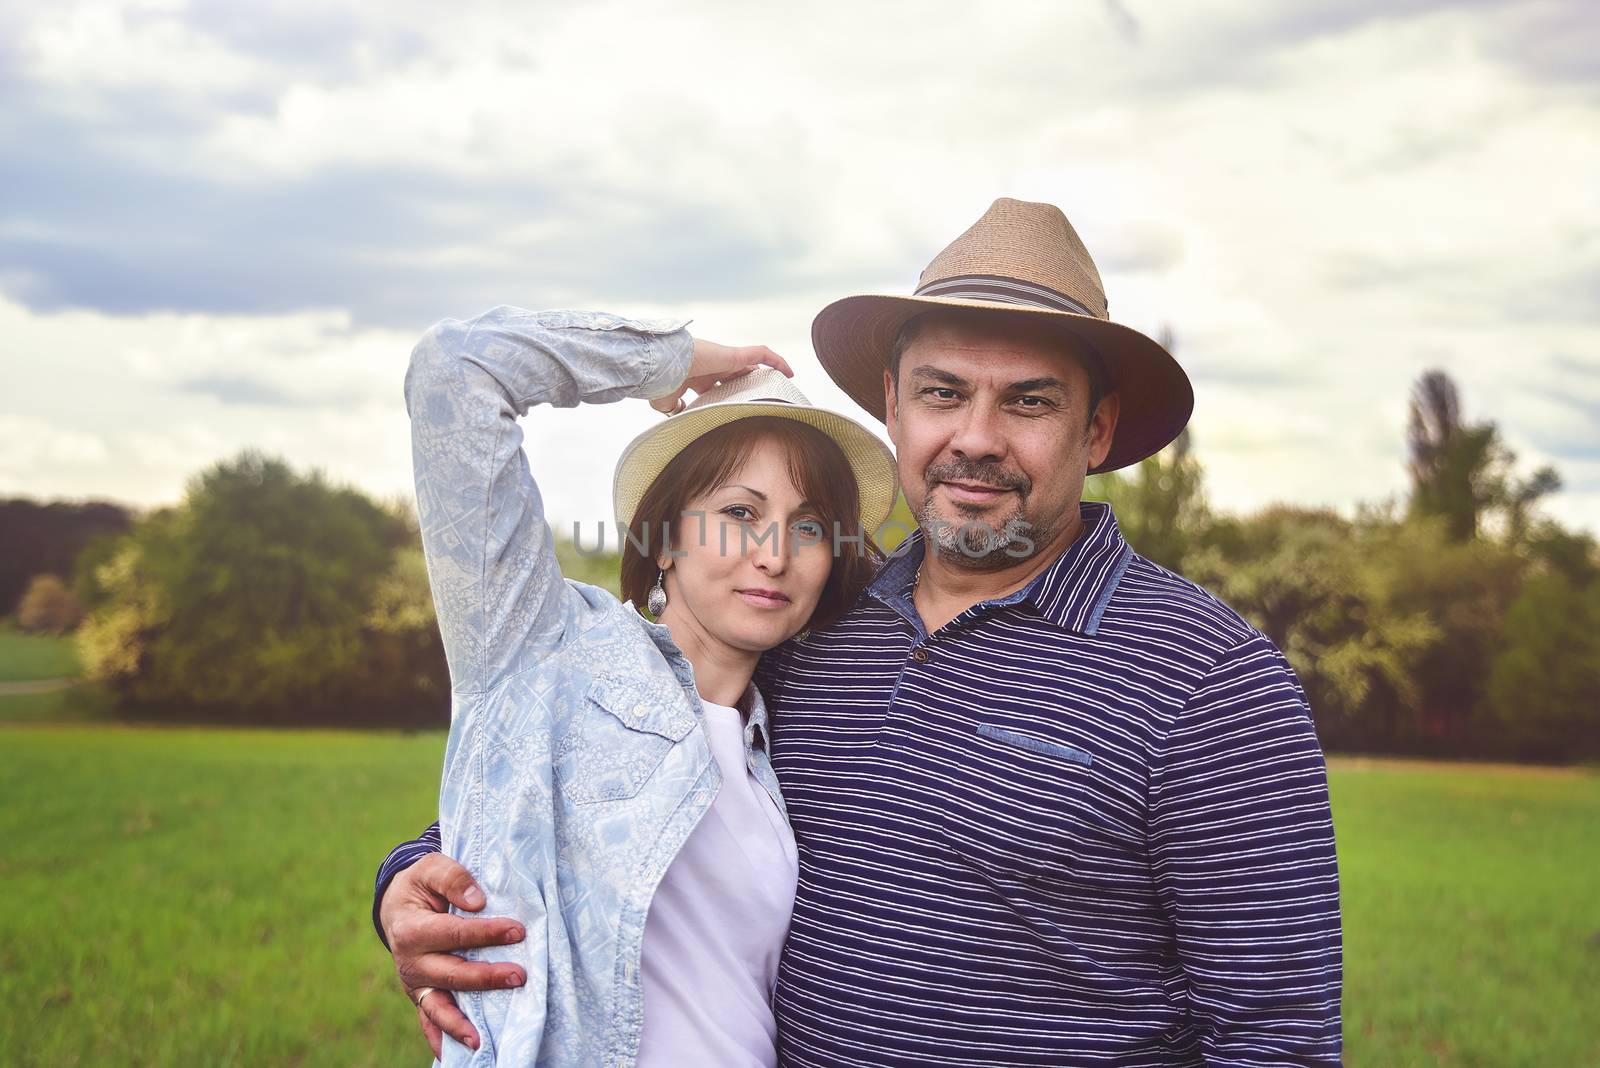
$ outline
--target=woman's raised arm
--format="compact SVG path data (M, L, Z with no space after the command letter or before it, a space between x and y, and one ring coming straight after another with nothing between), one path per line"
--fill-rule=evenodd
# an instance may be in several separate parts
M693 341L678 321L636 321L593 312L529 311L502 305L468 321L445 320L432 327L415 347L406 379L419 517L432 590L455 690L481 691L547 653L562 639L567 591L556 560L542 500L523 453L518 417L541 402L559 407L674 395L690 369Z

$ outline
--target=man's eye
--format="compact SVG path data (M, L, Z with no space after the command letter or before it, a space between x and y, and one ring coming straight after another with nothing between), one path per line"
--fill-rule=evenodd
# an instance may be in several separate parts
M1021 407L1031 410L1040 410L1051 406L1051 402L1042 397L1030 395L1026 395L1016 398L1015 402Z
M957 399L959 395L955 390L945 387L927 387L921 391L922 395L930 397L936 400L944 401Z

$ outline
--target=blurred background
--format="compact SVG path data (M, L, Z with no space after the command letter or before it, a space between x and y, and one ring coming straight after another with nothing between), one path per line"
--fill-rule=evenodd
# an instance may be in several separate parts
M1308 688L1329 762L1345 904L1348 1065L1600 1065L1589 1009L1600 973L1600 13L1579 1L1351 0L848 5L355 3L65 0L0 6L0 892L0 1015L9 1064L383 1065L425 1062L428 1054L369 920L371 874L387 848L433 819L448 692L412 511L402 378L412 342L429 323L507 303L692 319L696 335L777 348L815 401L850 409L812 359L808 323L826 302L854 292L910 292L922 267L1000 195L1060 204L1099 262L1114 318L1168 341L1197 389L1190 432L1140 467L1091 481L1138 550L1218 592L1282 645ZM592 550L616 451L655 415L634 403L530 416L526 445L571 577L615 586L615 558Z

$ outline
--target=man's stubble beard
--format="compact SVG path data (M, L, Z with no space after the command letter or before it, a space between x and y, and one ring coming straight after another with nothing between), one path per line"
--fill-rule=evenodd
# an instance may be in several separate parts
M930 489L916 515L926 541L943 560L959 568L977 571L999 570L1033 554L1041 544L1048 544L1055 531L1037 528L1027 517L1025 506L1032 486L1024 476L1007 474L979 464L952 463L930 467L924 474L924 485L935 485L942 481L969 481L1006 487L1017 495L1016 505L995 523L972 516L961 516L961 505L956 505L957 517L953 519L939 514L933 499L934 490Z

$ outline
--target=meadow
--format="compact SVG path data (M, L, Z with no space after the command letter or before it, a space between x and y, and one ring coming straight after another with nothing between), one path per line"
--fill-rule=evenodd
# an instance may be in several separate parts
M444 735L139 727L93 720L102 705L65 693L0 697L0 721L77 713L82 721L0 725L0 900L0 1034L6 1035L6 1063L34 1065L425 1065L429 1056L369 922L372 869L387 848L431 819ZM1600 1041L1587 1020L1600 973L1600 777L1587 771L1333 759L1331 778L1343 880L1346 941L1346 1063L1353 1066L1532 1066L1600 1064Z
M0 627L0 683L32 681L75 676L81 671L72 641L61 638L23 634L9 628Z

